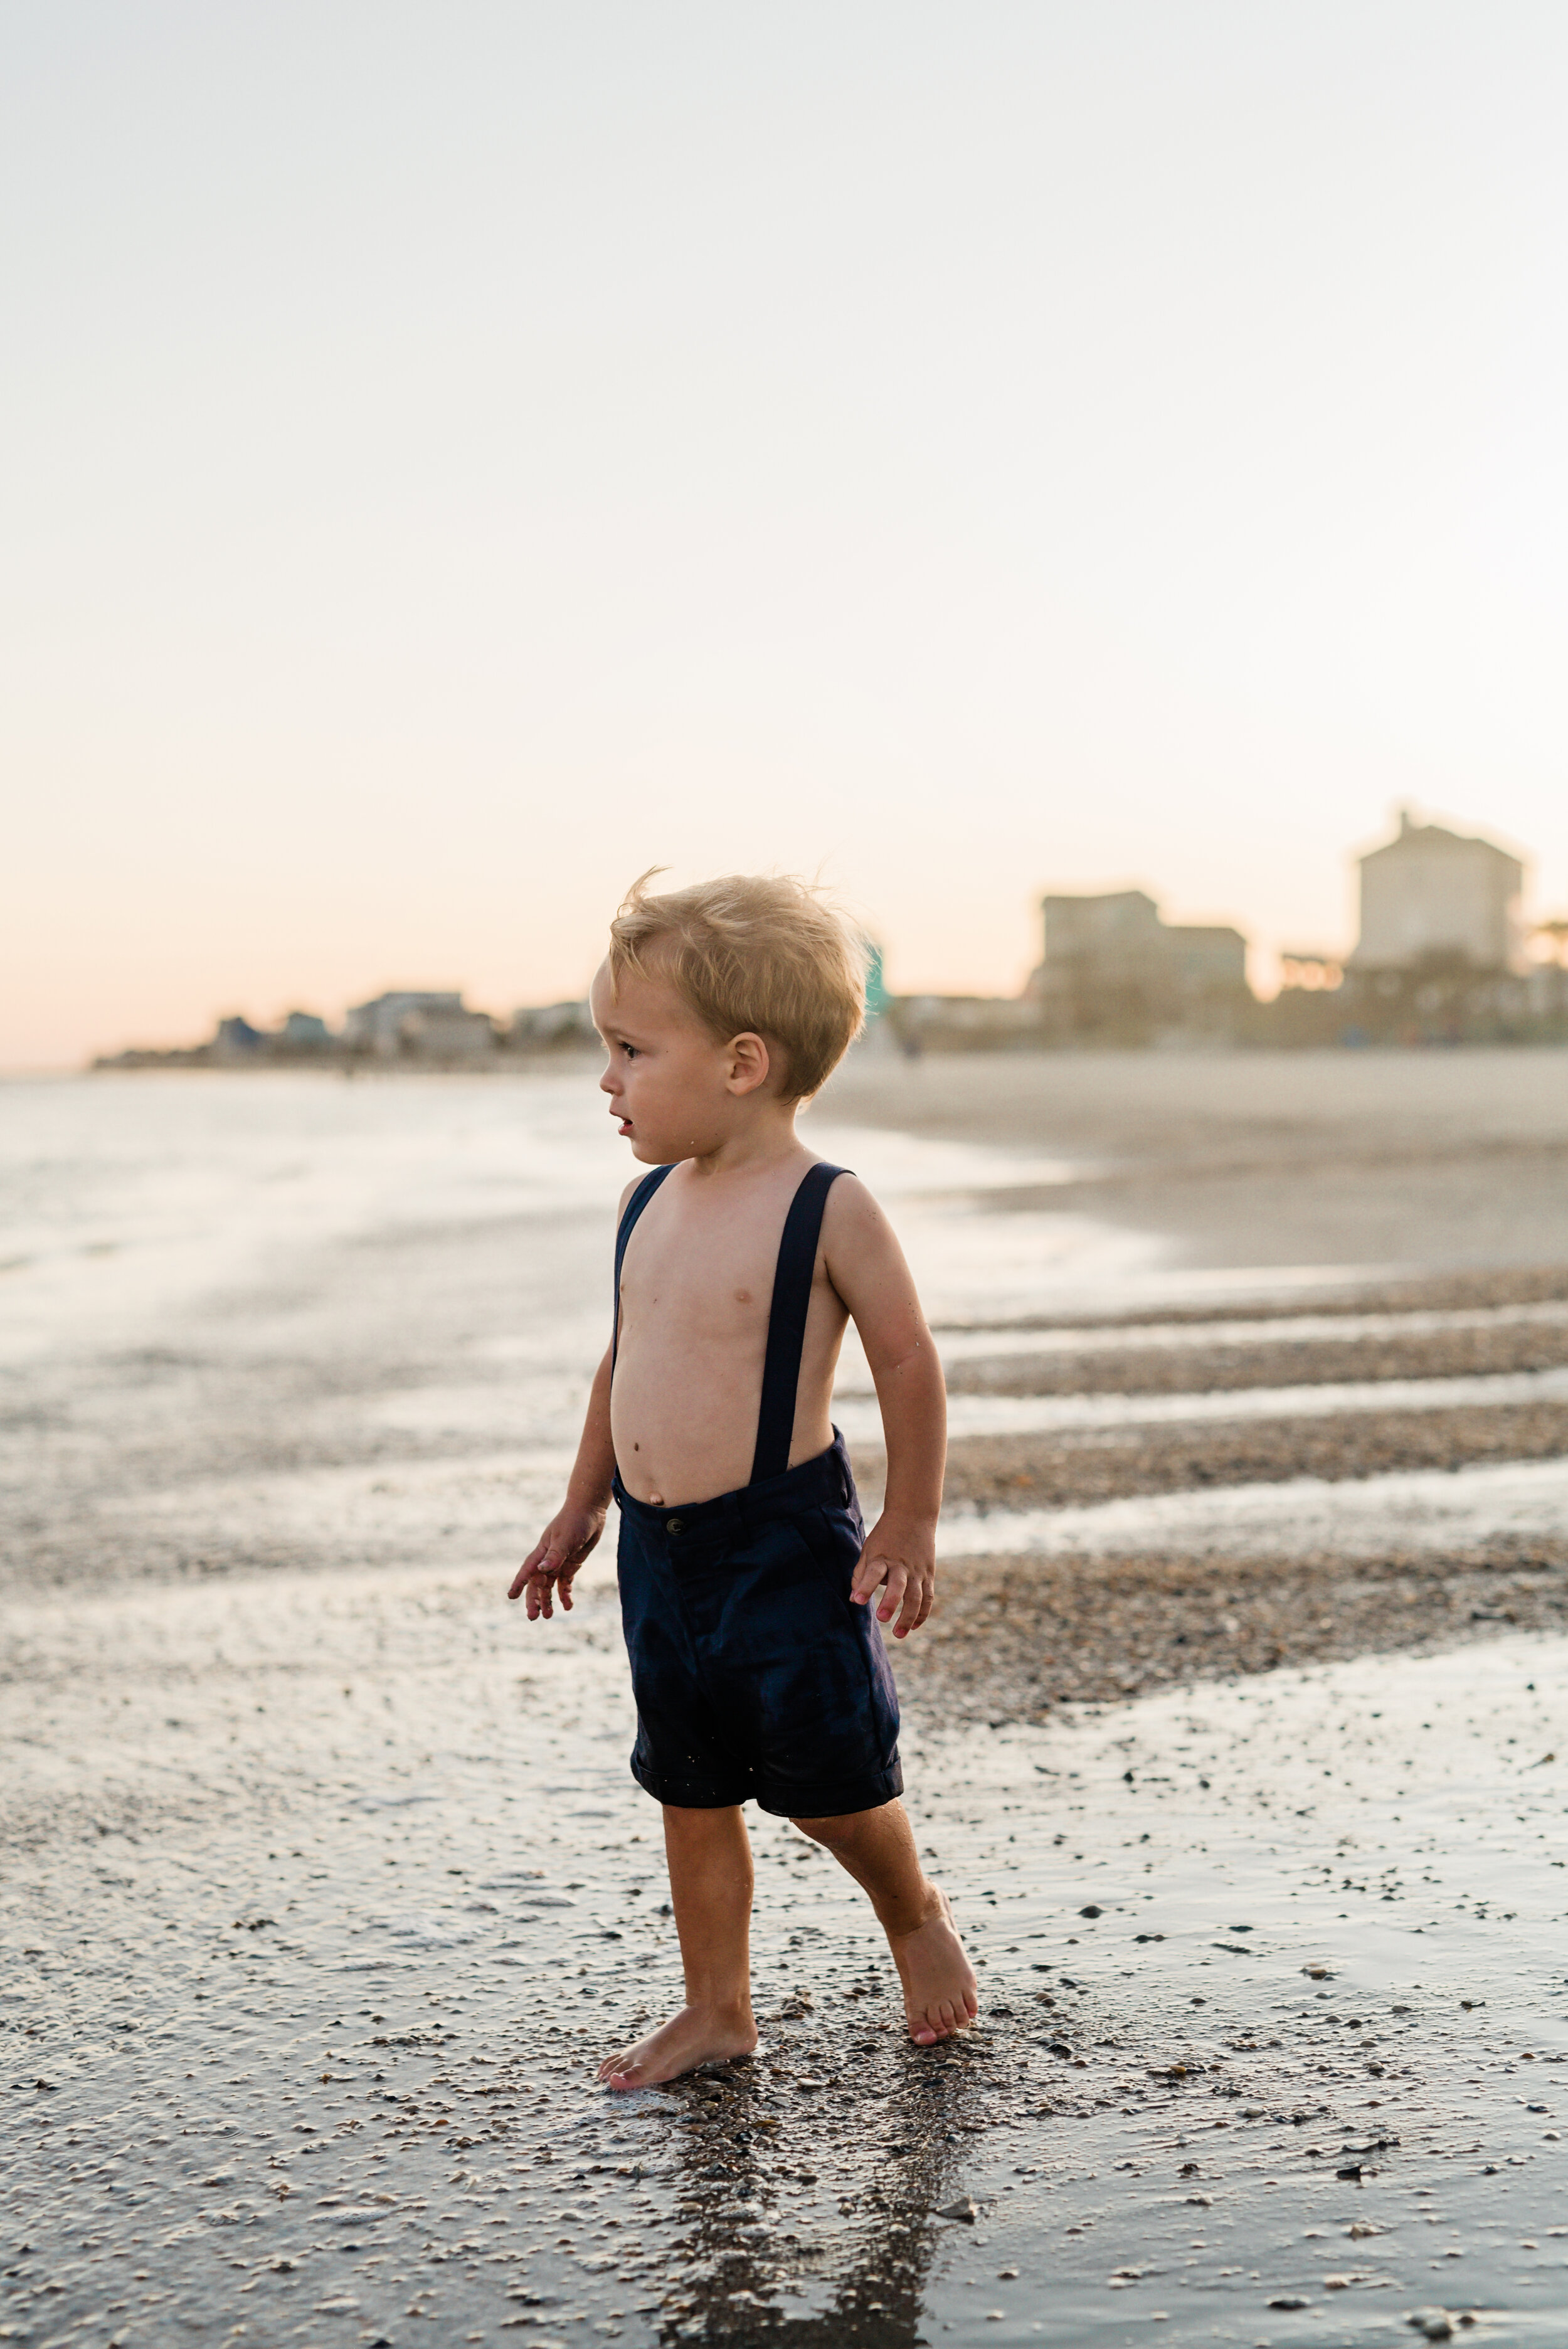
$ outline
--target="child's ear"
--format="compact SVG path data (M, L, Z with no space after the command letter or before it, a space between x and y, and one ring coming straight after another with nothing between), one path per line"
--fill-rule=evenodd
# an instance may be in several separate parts
M770 1071L770 1058L768 1044L759 1034L747 1030L732 1039L728 1046L729 1064L727 1087L735 1095L750 1094L766 1085Z

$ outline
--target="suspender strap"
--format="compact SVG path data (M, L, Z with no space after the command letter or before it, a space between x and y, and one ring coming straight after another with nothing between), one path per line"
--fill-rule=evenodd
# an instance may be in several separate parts
M612 1361L614 1364L618 1349L621 1279L626 1248L633 1231L640 1216L660 1185L673 1170L670 1164L654 1169L643 1179L628 1201L618 1227L615 1249Z
M764 1367L757 1442L750 1479L752 1483L787 1472L794 1423L799 1375L820 1227L829 1189L844 1169L819 1162L807 1170L791 1202L784 1226L775 1274Z

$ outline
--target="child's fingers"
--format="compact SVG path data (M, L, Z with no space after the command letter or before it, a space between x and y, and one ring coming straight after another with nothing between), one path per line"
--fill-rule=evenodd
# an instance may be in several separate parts
M533 1548L518 1569L509 1588L509 1599L515 1599L521 1596L547 1554L549 1545L548 1537L544 1537Z
M887 1575L889 1560L868 1550L862 1553L852 1578L851 1595L852 1603L865 1605Z
M560 1556L542 1545L520 1570L511 1587L511 1597L526 1592L526 1612L529 1621L536 1620L542 1615L548 1619L552 1616L552 1593L555 1579L563 1572ZM570 1599L564 1588L562 1596L569 1608ZM568 1578L573 1568L566 1568Z
M899 1610L909 1578L909 1571L901 1562L885 1560L885 1588L877 1610L879 1620L884 1623L891 1621Z
M910 1577L899 1619L894 1627L894 1636L902 1640L923 1622L930 1609L932 1593L930 1583L925 1578L917 1575Z

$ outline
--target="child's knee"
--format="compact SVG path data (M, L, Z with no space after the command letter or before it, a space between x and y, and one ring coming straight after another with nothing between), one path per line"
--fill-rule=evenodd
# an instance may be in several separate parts
M853 1843L863 1814L850 1814L831 1816L792 1818L791 1824L804 1835L830 1849L846 1848Z

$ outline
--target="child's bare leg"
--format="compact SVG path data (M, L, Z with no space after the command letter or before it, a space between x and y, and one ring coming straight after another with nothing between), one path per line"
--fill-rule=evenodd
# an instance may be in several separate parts
M758 2034L750 2005L748 1928L755 1871L741 1808L696 1809L664 1807L666 1854L674 1909L681 1947L686 1997L684 2009L651 2034L604 2061L598 2075L615 2090L654 2085L708 2063L747 2054L757 2045Z
M957 1934L946 1896L926 1879L918 1860L913 1832L901 1802L894 1800L878 1808L838 1816L794 1820L802 1832L822 1844L866 1890L886 1934L903 1983L910 2035L918 2044L928 2045L970 2025L978 2011L976 1981Z

